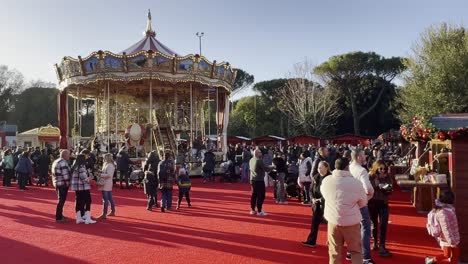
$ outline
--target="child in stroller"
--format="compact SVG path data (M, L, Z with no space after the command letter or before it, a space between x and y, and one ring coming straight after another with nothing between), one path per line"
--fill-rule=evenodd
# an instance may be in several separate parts
M143 182L145 175L143 170L135 165L131 165L130 168L131 172L130 174L129 181L132 185L136 185L141 187L143 186Z
M301 202L302 197L301 190L297 183L298 175L298 166L295 164L290 164L288 167L288 173L286 177L285 183L286 187L285 186L286 192L288 197L297 197L299 202Z

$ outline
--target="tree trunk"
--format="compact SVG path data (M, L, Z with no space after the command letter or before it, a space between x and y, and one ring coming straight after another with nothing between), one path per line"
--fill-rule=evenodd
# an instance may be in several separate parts
M354 134L356 135L360 135L360 130L359 125L360 117L358 113L357 112L357 107L355 102L354 99L352 99L351 104L353 118Z

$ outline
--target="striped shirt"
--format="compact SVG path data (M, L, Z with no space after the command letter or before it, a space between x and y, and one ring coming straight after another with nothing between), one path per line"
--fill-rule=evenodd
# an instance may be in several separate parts
M73 171L72 176L70 189L74 191L79 191L90 190L91 188L89 181L88 174L87 170L85 165L81 165L78 169Z
M61 158L60 158L56 160L55 160L52 165L52 178L54 187L58 187L69 186L70 184L70 167L67 161Z

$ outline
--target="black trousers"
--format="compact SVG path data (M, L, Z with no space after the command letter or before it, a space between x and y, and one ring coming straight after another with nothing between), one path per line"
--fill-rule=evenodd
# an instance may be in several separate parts
M45 184L47 187L48 183L48 179L49 175L48 176L48 171L39 171L39 179L38 184Z
M254 212L256 206L259 213L260 211L261 213L263 204L265 197L266 190L264 181L251 181L251 187L252 191L251 198L251 208Z
M66 186L59 186L61 187L56 187L56 191L58 199L58 202L56 210L56 220L59 220L63 219L63 209L65 202L67 198L68 190L69 188Z
M126 184L126 188L129 188L129 179L130 171L128 170L120 170L120 186L122 189L123 185L123 180L125 180Z
M29 174L27 173L22 173L18 172L18 185L19 189L24 189L22 190L26 189L26 185L29 177Z
M84 190L82 191L75 191L76 194L75 209L76 212L80 211L82 216L84 215L85 211L90 211L91 207L91 195L89 190Z
M307 243L315 245L316 244L319 228L320 223L323 221L324 210L324 206L320 204L313 204L312 207L313 211L312 216L311 226L311 230L307 239Z
M3 186L11 186L11 179L13 178L14 174L14 170L12 169L4 169L3 184Z
M190 193L189 191L183 192L179 191L178 195L178 199L177 204L179 207L182 201L184 195L186 199L188 205L191 205L190 197Z
M156 192L155 193L149 194L147 194L148 202L147 208L152 208L153 206L157 206L157 202L155 201L157 201Z

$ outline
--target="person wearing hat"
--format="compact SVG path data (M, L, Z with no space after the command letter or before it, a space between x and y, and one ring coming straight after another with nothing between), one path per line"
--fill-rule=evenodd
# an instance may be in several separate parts
M189 207L191 207L190 194L191 185L191 181L189 176L187 172L184 168L180 168L179 171L177 181L178 189L179 191L177 205L176 209L179 211L183 196L185 196L188 206Z

